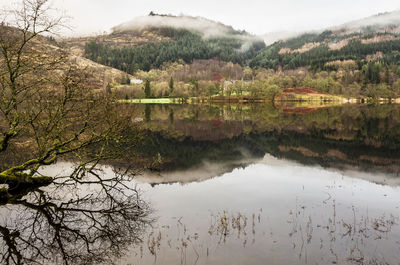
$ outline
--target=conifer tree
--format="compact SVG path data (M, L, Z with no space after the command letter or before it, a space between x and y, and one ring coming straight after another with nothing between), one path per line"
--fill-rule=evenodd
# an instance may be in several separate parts
M148 80L146 80L144 88L144 91L146 98L150 98L151 94L151 90L150 81Z

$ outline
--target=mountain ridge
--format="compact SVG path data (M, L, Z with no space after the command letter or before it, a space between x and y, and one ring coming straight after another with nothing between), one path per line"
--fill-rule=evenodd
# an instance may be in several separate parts
M267 41L268 46L259 44L263 41L259 36L252 35L245 31L236 30L231 26L205 18L184 15L156 14L152 12L147 16L138 17L114 27L112 33L84 39L73 39L68 43L87 58L102 64L113 67L132 74L137 70L148 70L159 67L166 62L173 62L181 59L187 63L191 63L193 59L209 59L217 57L224 61L248 65L252 67L292 69L307 66L313 69L326 69L332 67L332 62L339 61L365 61L383 59L392 64L400 56L396 51L400 43L400 11L396 11L383 13L346 23L319 31L305 32L297 36L292 37L293 33L287 32L283 36L278 32L274 38Z
M397 33L400 33L400 9L392 11L381 13L359 19L353 20L337 25L323 28L319 29L315 29L296 31L280 31L268 32L257 36L263 39L266 43L266 45L271 45L277 41L285 41L290 39L295 38L304 34L320 34L325 31L329 30L343 33L347 32L347 34L358 32L364 27L374 26L382 30L389 30L384 26L398 25L395 28ZM390 29L393 31L393 28Z

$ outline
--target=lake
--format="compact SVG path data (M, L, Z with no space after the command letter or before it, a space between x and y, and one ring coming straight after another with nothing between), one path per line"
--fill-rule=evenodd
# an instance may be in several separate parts
M400 256L400 105L341 105L284 103L286 104L210 105L170 105L132 104L121 105L121 110L130 113L129 127L125 132L124 156L117 160L109 161L96 171L95 177L106 179L126 174L133 164L146 162L146 171L135 168L133 180L118 186L102 187L105 191L98 194L96 185L87 185L79 178L76 183L61 178L74 168L72 161L61 161L40 171L45 175L59 176L60 186L48 187L38 194L31 195L21 204L1 208L3 222L0 228L9 227L30 239L24 243L35 259L35 248L46 249L48 254L61 252L54 250L58 244L63 246L61 254L54 254L54 264L61 263L65 257L88 264L99 264L104 261L98 257L106 256L117 264L199 264L399 264ZM133 209L129 203L141 197ZM46 206L58 204L57 211ZM91 255L84 254L86 248L91 250Z
M225 106L142 105L133 107L136 118L142 116L145 128L152 132L155 144L153 151L160 154L169 163L167 167L140 175L135 180L144 197L154 209L155 223L148 231L143 243L130 249L119 264L397 264L400 259L400 208L399 148L400 122L399 105L358 106L354 105L308 107L292 105L276 107L265 105Z

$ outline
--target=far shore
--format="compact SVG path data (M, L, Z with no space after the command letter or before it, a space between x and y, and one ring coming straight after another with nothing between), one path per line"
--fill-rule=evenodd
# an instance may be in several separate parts
M377 103L384 104L388 104L392 103L396 104L400 104L400 98L393 99L385 98L374 99L372 98L349 98L338 95L323 95L315 94L311 95L297 94L295 95L291 95L277 96L272 100L268 98L247 96L220 96L204 97L176 98L155 98L121 99L117 101L120 103L147 104L205 104L209 103L226 104L269 103L276 102L313 103L329 103L344 104L348 103L355 104L373 104Z

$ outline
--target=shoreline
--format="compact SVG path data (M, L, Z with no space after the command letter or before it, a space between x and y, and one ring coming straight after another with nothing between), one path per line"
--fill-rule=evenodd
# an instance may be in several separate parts
M310 96L311 95L297 94L295 95L286 95L283 97L278 97L273 100L267 98L246 96L234 97L221 96L207 97L177 98L153 98L131 99L121 99L117 100L118 103L135 104L207 104L211 103L224 104L229 104L233 103L240 104L265 103L324 103L359 104L400 104L400 98L393 99L383 98L376 99L368 98L346 98L341 96L331 95L330 96L317 94Z

